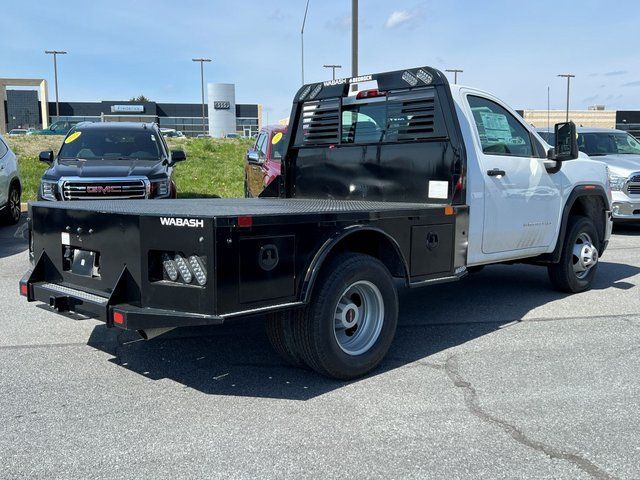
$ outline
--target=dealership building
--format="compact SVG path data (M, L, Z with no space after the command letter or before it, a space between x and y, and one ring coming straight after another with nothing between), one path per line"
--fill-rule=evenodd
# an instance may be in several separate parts
M207 85L208 101L205 105L205 125L203 126L201 103L170 103L126 101L122 100L91 102L59 102L59 116L55 115L57 105L46 98L46 82L42 80L44 86L41 90L39 98L37 90L24 90L10 89L10 84L22 85L17 79L7 83L6 89L0 89L4 102L4 110L0 116L0 134L15 128L45 128L56 120L77 121L120 121L153 122L158 123L161 128L174 129L190 136L206 133L216 137L223 137L230 134L237 134L247 137L255 135L262 126L262 106L257 104L237 104L235 100L235 85L227 84L211 83Z

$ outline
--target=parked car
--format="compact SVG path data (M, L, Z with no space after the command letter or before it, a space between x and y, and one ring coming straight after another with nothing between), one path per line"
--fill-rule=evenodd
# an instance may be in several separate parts
M242 138L240 134L236 133L228 133L230 134L226 134L225 137L227 139L238 139Z
M71 128L81 122L67 121L56 121L50 125L47 129L39 130L33 130L26 133L29 135L67 135Z
M17 129L11 129L8 133L9 136L19 136L26 135L28 131L27 129L15 128Z
M561 123L553 150L512 109L492 94L448 83L444 73L427 66L301 86L294 98L288 134L280 141L284 146L280 199L194 199L169 202L36 202L29 207L36 264L20 281L19 292L30 301L42 302L59 312L74 311L101 319L107 327L139 332L147 340L177 327L219 325L235 318L267 314L267 333L276 351L290 362L342 380L360 377L379 365L392 344L398 321L398 284L414 288L455 281L465 276L469 268L490 264L526 263L547 269L553 287L573 294L590 288L611 235L610 198L605 163L578 158L575 124ZM353 92L352 83L377 82L377 88ZM468 285L451 286L451 295L464 295ZM527 295L528 282L522 282L522 296Z
M184 137L184 134L180 131L174 129L164 128L160 128L161 134L162 132L163 137L168 138L180 138Z
M262 128L259 132L254 145L247 153L245 165L245 174L244 185L245 197L258 197L281 173L281 162L284 150L285 143L283 140L284 136L287 132L287 126L275 125Z
M38 195L39 200L57 201L68 200L175 198L177 193L172 177L175 164L186 159L183 151L170 151L156 124L108 122L110 123L83 123L73 127L63 142L56 157L53 151L40 152L40 160L49 164L49 168L44 173Z
M19 221L21 213L21 196L22 188L16 156L11 150L1 135L0 137L0 223L12 225Z
M640 221L640 142L633 136L627 132L620 130L598 128L578 127L577 132L578 146L581 152L608 165L609 179L613 198L612 213L614 222ZM554 132L538 128L538 132L548 143L553 144L555 137Z

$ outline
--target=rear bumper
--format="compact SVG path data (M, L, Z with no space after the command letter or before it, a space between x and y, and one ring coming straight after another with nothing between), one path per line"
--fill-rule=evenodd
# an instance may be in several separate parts
M116 327L128 330L142 330L160 328L214 325L223 324L224 318L217 316L170 310L140 307L128 304L113 304L111 297L105 297L49 282L30 282L28 276L20 280L20 293L30 302L42 302L59 312L74 312L103 321L109 327Z

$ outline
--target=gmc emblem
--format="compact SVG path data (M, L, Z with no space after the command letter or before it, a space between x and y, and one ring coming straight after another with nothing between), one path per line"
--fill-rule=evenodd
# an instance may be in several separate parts
M99 185L97 186L86 186L86 193L104 194L115 193L123 191L121 186L103 186Z

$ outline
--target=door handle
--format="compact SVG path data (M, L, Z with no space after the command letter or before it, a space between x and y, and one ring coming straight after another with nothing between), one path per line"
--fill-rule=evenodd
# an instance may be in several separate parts
M506 172L497 168L493 168L495 169L488 170L487 173L488 176L506 176Z

